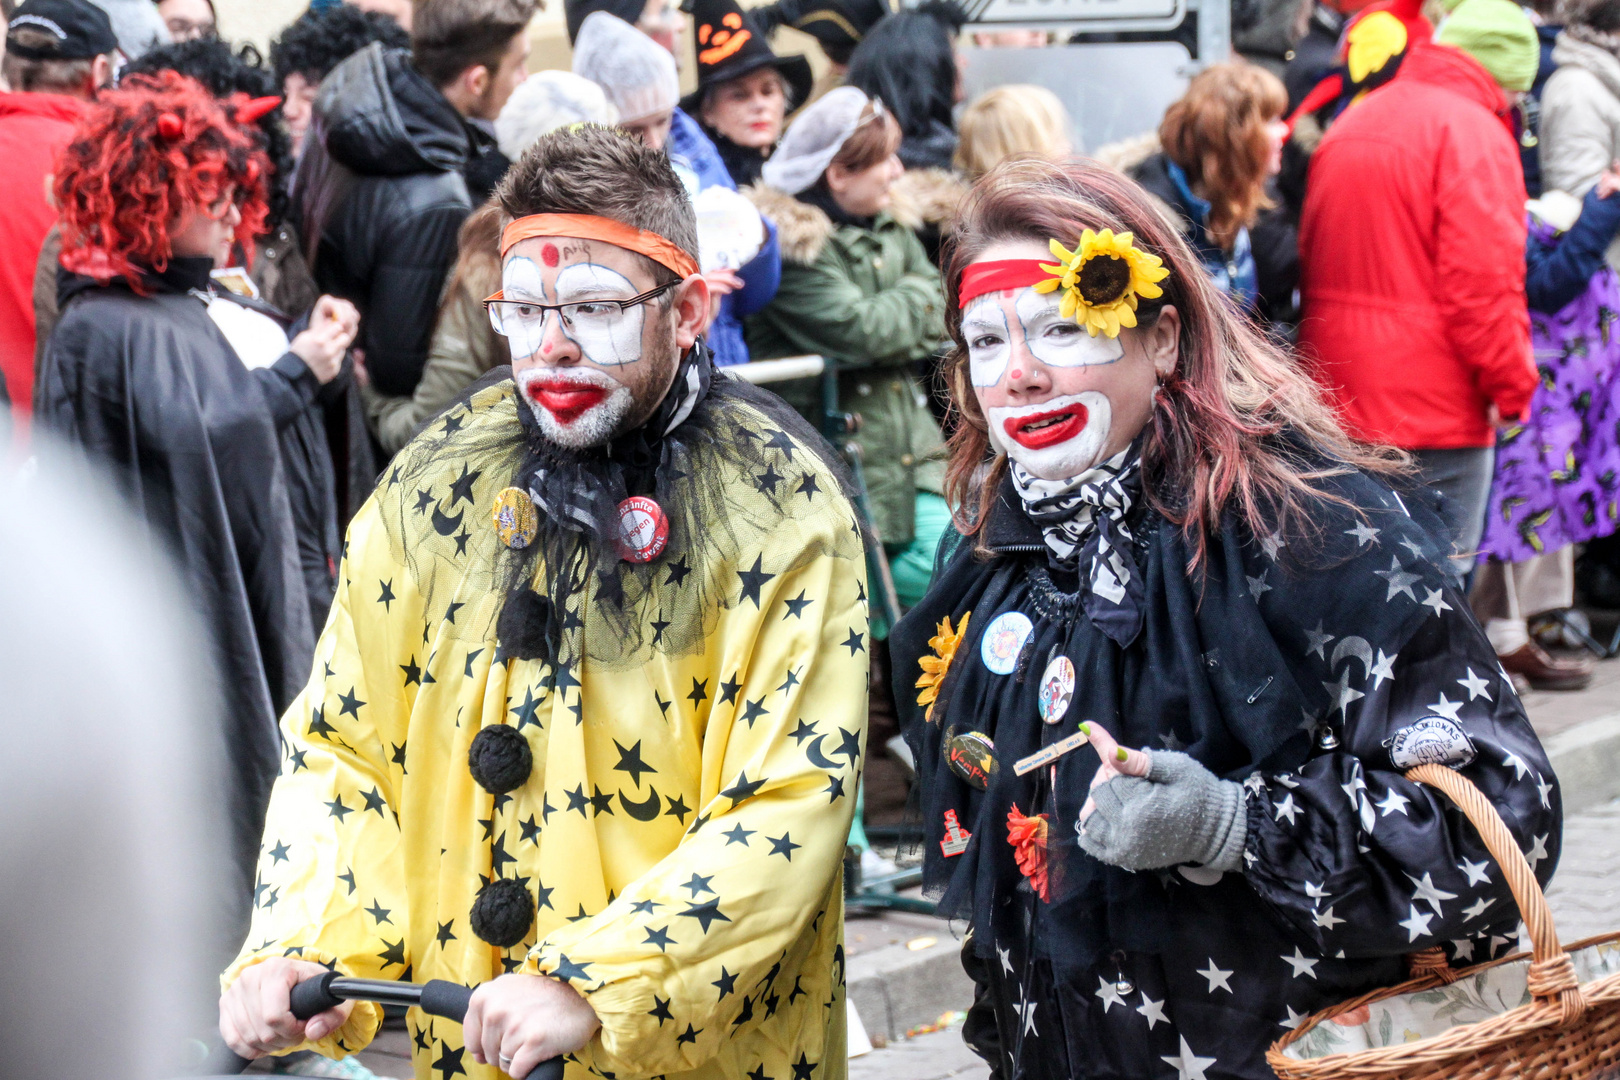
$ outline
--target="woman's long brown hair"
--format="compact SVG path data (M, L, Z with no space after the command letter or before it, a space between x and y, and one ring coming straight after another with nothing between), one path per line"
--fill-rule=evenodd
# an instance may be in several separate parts
M1167 156L1185 171L1191 183L1199 184L1210 203L1208 230L1222 250L1229 250L1239 230L1252 224L1259 210L1271 204L1265 194L1266 168L1272 147L1265 127L1282 116L1288 101L1284 84L1267 70L1243 61L1211 65L1192 79L1184 95L1167 109L1159 129L1161 144Z
M1195 254L1137 184L1115 171L1086 161L1015 160L991 170L965 198L945 250L948 328L955 346L945 365L955 419L945 486L958 530L978 541L1006 467L1005 455L991 457L986 423L969 379L957 297L962 272L992 244L1003 241L1056 239L1073 248L1085 228L1133 233L1136 246L1159 256L1169 270L1160 299L1139 302L1140 327L1152 326L1164 306L1173 304L1181 319L1176 368L1157 393L1141 454L1145 494L1155 509L1182 528L1194 553L1189 572L1205 560L1208 540L1229 508L1241 515L1254 535L1296 534L1309 523L1301 502L1328 497L1313 482L1345 468L1395 474L1405 466L1400 452L1357 444L1346 435L1314 383L1295 361L1255 330L1217 291Z

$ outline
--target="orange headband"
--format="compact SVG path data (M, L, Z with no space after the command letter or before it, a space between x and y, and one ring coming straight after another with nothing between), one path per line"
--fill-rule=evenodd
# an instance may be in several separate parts
M537 214L516 219L503 229L500 251L503 258L516 243L526 239L541 237L566 237L599 240L627 250L639 252L684 278L700 273L699 266L692 256L664 237L611 219L592 215L560 214Z

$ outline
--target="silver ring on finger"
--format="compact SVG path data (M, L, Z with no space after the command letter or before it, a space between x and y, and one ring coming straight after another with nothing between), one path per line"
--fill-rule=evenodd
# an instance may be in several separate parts
M509 1073L512 1061L510 1057L498 1056L498 1062L502 1070Z

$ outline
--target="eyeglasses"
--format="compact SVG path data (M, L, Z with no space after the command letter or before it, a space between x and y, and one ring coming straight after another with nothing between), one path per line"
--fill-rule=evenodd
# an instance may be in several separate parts
M567 329L611 326L622 318L627 310L647 302L676 287L681 282L670 282L628 299L601 299L554 305L521 300L507 300L499 293L483 301L494 330L505 337L525 337L539 332L543 327L548 312L556 311Z

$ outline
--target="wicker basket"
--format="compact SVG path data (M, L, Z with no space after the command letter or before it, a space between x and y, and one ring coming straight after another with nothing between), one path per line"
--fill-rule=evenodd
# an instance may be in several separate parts
M1411 957L1412 980L1351 999L1307 1018L1269 1049L1266 1060L1282 1080L1510 1080L1620 1080L1620 933L1588 939L1565 951L1559 944L1547 901L1527 861L1495 809L1469 780L1443 765L1421 765L1406 773L1408 779L1435 787L1452 799L1480 832L1489 851L1503 871L1526 924L1533 949L1527 965L1524 953L1465 969L1451 969L1438 948ZM1311 1057L1294 1044L1321 1045L1339 1037L1319 1028L1333 1022L1366 1036L1372 1008L1386 1015L1415 1001L1434 1001L1441 989L1470 978L1482 986L1495 980L1519 986L1518 1004L1474 1022L1457 1023L1435 1034L1404 1033L1408 1041L1393 1041L1386 1030L1372 1047ZM1570 953L1601 958L1615 972L1581 985ZM1527 966L1523 976L1509 965Z

